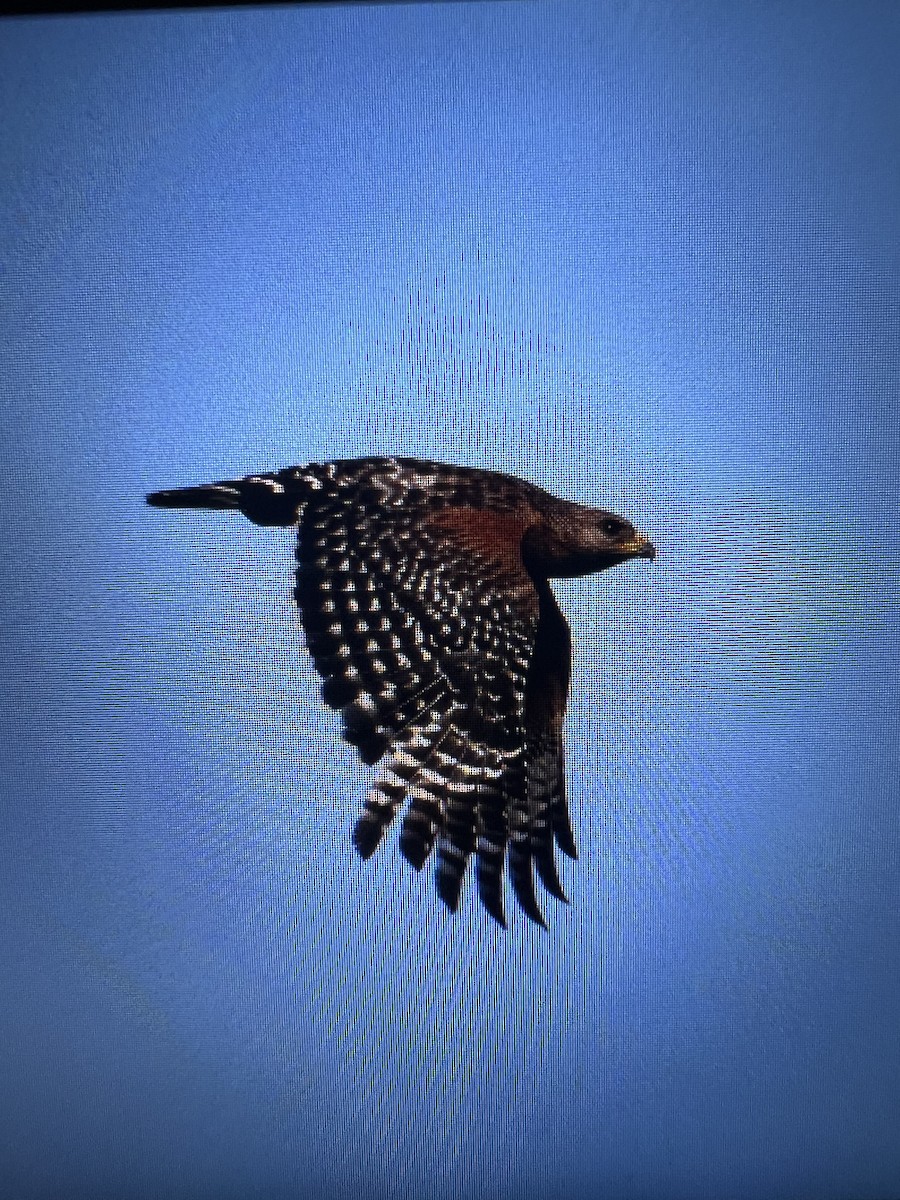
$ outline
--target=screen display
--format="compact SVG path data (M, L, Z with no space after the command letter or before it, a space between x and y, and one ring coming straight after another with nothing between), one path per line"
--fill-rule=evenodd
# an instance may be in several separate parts
M224 1198L815 1197L900 1196L900 964L898 376L900 9L891 4L521 3L509 1L98 14L10 21L0 28L3 545L0 843L0 1194L16 1198Z

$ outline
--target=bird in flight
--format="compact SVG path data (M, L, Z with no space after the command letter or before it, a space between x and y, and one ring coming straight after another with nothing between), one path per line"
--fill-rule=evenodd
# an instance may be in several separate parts
M301 466L199 486L153 492L146 501L158 508L237 509L259 526L299 526L295 596L326 704L341 711L344 737L368 765L385 760L354 830L354 845L367 860L404 804L399 850L418 871L436 848L436 888L443 903L455 913L468 860L474 854L478 894L487 911L504 927L503 871L506 863L514 895L529 918L545 926L535 887L535 870L546 892L566 903L556 864L554 846L574 860L576 851L566 799L562 729L570 678L570 630L549 585L549 578L586 576L633 558L655 558L654 546L627 520L607 511L568 502L511 475L410 458L372 457Z

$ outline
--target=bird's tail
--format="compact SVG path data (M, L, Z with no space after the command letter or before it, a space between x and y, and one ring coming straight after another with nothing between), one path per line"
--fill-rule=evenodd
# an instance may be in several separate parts
M158 491L147 495L147 503L153 507L172 508L232 509L241 507L240 490L236 483L222 483Z
M157 491L146 495L148 505L163 508L185 508L218 510L237 509L257 524L264 525L288 526L296 523L306 498L307 489L302 478L297 474L274 474L249 476L239 480L219 481L205 485Z

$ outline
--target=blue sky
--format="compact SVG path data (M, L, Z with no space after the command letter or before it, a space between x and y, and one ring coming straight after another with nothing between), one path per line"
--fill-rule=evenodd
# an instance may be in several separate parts
M898 700L898 143L900 16L894 4L527 4L510 2L117 15L7 23L0 39L0 258L3 481L2 945L0 1178L16 1197L588 1196L883 1197L900 1191ZM304 462L382 452L416 454L519 473L567 497L623 511L657 542L659 559L556 587L576 637L567 762L580 863L564 868L571 907L549 906L549 935L516 918L503 935L468 896L454 921L390 846L368 865L354 860L348 836L368 779L322 708L291 605L292 537L221 514L163 513L142 505L145 491Z

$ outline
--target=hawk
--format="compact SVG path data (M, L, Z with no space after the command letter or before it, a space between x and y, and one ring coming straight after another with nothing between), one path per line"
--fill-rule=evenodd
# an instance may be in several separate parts
M399 850L418 871L436 848L436 889L443 903L455 913L468 861L474 855L478 893L489 914L504 926L503 874L506 863L514 895L529 918L545 926L535 887L535 870L546 892L566 903L555 860L554 845L573 860L577 855L565 797L563 726L570 677L571 637L548 580L599 572L631 558L655 558L654 546L628 521L610 512L559 499L539 487L507 474L403 457L374 457L306 465L200 486L153 492L146 502L160 508L236 509L261 526L299 526L295 594L309 650L323 684L323 701L342 713L343 735L367 765L386 760L353 832L356 849L367 860L404 804Z

